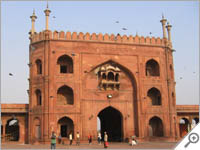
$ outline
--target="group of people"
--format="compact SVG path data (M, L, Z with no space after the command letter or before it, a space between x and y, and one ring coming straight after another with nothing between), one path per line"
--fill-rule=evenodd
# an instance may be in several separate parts
M56 147L56 136L54 131L53 130L51 137L51 149L55 149ZM80 136L79 132L77 132L76 137L77 141L76 139L76 145L80 145ZM73 139L72 131L69 135L69 141L70 141L69 145L72 145ZM62 138L60 134L58 137L58 143L61 144L61 143L64 144L64 141L63 143Z
M108 146L108 136L106 132L104 132L104 148L107 148ZM97 137L98 143L100 145L101 145L102 137L101 138L101 134L102 133L98 132L98 137L97 135L98 139ZM92 143L92 138L91 133L88 137L89 145Z
M51 149L55 149L56 147L56 136L54 131L53 130L51 137ZM104 148L107 148L108 146L108 136L106 132L104 132ZM80 145L80 136L79 132L77 132L76 137L76 145ZM69 145L72 145L73 139L72 131L69 135L69 141L70 141ZM101 135L101 134L102 133L98 132L98 142L100 146L102 138ZM88 137L89 145L92 144L92 136L91 133ZM60 136L59 134L58 139L59 144L63 143L62 140L61 134Z
M52 132L51 141L51 149L55 149L56 147L56 137L55 132ZM104 148L107 148L108 146L108 136L106 132L104 132ZM135 138L135 136L131 136L131 141L129 141L130 145L132 146L137 144L137 142ZM80 135L78 131L76 134L76 145L80 145ZM101 145L102 137L100 132L98 132L98 144ZM72 131L69 135L69 141L70 141L69 145L72 145L73 139ZM88 139L89 145L93 144L92 143L92 136L93 135L89 134ZM62 138L60 134L58 137L59 144L60 143L62 143Z

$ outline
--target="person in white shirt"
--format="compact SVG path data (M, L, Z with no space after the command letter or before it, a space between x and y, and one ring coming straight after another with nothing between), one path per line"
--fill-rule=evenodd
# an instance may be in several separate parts
M98 143L100 146L101 142L101 134L102 133L98 132Z
M73 140L72 133L72 131L69 135L70 145L72 145Z
M77 132L76 137L77 138L76 145L80 145L80 136L79 132Z

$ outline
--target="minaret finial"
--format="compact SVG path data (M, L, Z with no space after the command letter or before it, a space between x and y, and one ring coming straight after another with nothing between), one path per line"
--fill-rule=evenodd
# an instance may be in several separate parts
M165 25L167 20L165 19L163 13L162 14L162 20L159 21L162 23L163 37L163 38L167 38L166 35Z
M170 46L172 46L171 35L171 27L173 26L168 23L170 22L167 22L167 26L166 26L168 33L168 40L170 44Z
M51 12L48 8L48 0L47 2L47 6L46 10L44 10L46 18L46 29L44 30L48 30L48 20L50 12Z
M35 32L35 21L37 18L37 16L35 14L35 9L33 9L33 13L32 16L30 16L32 24L32 27L30 33L32 36Z
M48 0L47 1L47 10L48 8Z

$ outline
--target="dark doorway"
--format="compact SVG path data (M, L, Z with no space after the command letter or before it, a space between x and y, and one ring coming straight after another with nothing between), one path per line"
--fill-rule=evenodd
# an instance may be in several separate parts
M14 119L11 119L7 121L5 133L6 135L6 141L19 141L19 127L18 120Z
M61 125L61 137L67 137L67 125Z
M74 126L73 122L70 118L66 117L62 117L64 118L59 119L58 123L60 132L59 135L60 133L61 137L68 137L71 132L74 138Z
M149 136L160 137L164 136L163 129L163 125L162 120L158 117L154 117L150 119L149 123L150 127L150 131Z
M104 132L107 132L108 137L108 141L119 142L123 141L123 131L122 116L120 112L112 107L107 107L98 114L98 116L100 120L100 124L101 134L103 138L104 136Z

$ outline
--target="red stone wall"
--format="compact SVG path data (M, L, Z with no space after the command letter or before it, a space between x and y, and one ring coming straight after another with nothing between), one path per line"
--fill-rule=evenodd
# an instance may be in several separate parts
M40 33L40 37L36 34L32 39L32 45L36 49L30 52L30 62L32 65L30 69L30 103L31 107L30 120L30 132L32 127L32 122L36 116L41 120L41 127L42 141L48 141L52 131L56 131L59 134L58 124L57 123L60 118L66 116L73 120L74 126L74 133L80 131L82 139L87 139L88 134L92 134L96 138L97 123L96 118L101 110L109 106L111 106L120 111L123 117L123 133L125 138L135 134L142 140L148 139L149 131L148 127L150 119L155 116L159 117L163 122L164 136L171 141L175 137L173 118L176 114L174 103L172 100L171 93L174 92L174 79L169 69L171 63L173 67L172 56L172 52L165 53L169 47L165 46L163 40L153 38L135 37L117 36L115 39L114 35L98 35L92 34L90 37L89 33L85 34L80 33L78 37L75 32L72 35L68 32L65 37L63 32L60 33L54 32L53 37L49 31ZM110 62L114 63L119 67L122 72L122 79L120 79L120 91L102 91L98 89L98 79L94 72L95 68ZM74 95L74 104L70 105L56 106L57 95L57 91L63 84L73 89ZM67 55L71 57L73 61L73 74L64 74L59 73L59 66L57 63L58 58L63 55ZM151 59L155 60L159 64L160 76L156 77L147 77L145 73L145 68L146 62ZM162 106L152 106L150 100L147 95L148 90L154 87L161 92ZM42 92L42 106L35 106L35 90L39 88ZM36 75L35 61L39 58L41 59L43 71L42 75ZM114 95L109 101L107 97L108 93ZM89 119L92 115L93 119ZM51 39L49 40L43 40L44 39ZM32 136L30 133L30 139Z

